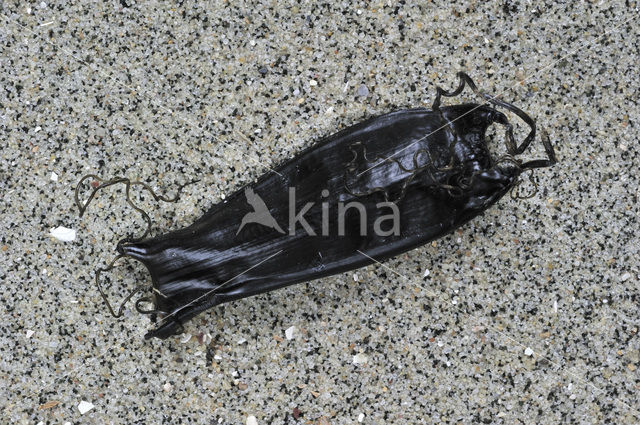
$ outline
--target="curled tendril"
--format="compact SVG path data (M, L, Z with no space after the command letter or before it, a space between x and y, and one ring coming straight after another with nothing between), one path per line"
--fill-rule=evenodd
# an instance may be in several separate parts
M118 177L109 180L105 180L94 174L89 174L82 177L75 189L74 199L79 211L81 217L84 214L90 204L95 197L98 191L107 187L121 183L125 184L125 190L127 203L135 210L141 214L147 225L143 234L138 237L128 236L120 240L117 245L117 249L120 253L123 245L129 243L139 241L143 239L149 234L152 223L150 216L141 208L132 201L130 191L132 186L136 185L141 186L152 195L156 201L175 202L179 199L182 189L186 186L197 182L197 180L179 186L176 195L172 198L157 194L148 184L138 181L132 181L128 178ZM153 288L146 285L138 286L127 294L116 310L111 306L107 296L100 283L100 277L103 272L107 272L111 270L115 267L115 263L127 255L119 254L104 268L100 268L96 270L95 279L96 286L106 305L111 314L117 318L122 316L125 304L138 292L148 291ZM89 178L98 183L93 187L88 199L84 203L80 201L80 190L83 184ZM136 309L141 313L140 302L148 300L145 298L141 298L136 303ZM147 310L145 314L151 314L155 311Z
M407 168L397 159L378 155L372 159L367 156L366 147L359 141L349 147L354 156L347 164L344 177L346 190L354 197L367 196L380 191L387 202L398 202L403 198L410 183L419 172L427 172L432 182L432 187L443 190L451 197L460 197L473 185L476 174L466 175L462 173L463 167L455 164L453 155L446 167L436 167L428 149L420 149L415 152L412 159L413 168ZM403 180L400 193L397 198L390 200L390 195L388 189L380 186L375 187L367 191L357 192L349 186L347 172L357 172L356 162L358 155L354 147L360 146L363 152L363 158L368 162L379 162L373 168L386 163L395 163L403 172L411 174ZM538 185L531 169L523 170L522 162L510 154L505 154L494 161L494 167L506 162L516 168L519 176L525 170L529 172L529 180L534 187L528 194L521 193L522 178L518 177L510 191L512 199L528 199L534 196L538 190ZM434 173L454 171L449 183L437 183ZM428 160L423 165L419 165L418 158L421 154L426 154Z
M138 181L133 181L127 178L121 177L117 177L109 180L105 180L94 174L86 174L78 183L75 189L74 199L81 218L96 195L98 191L107 187L121 183L125 184L125 191L127 203L135 210L141 214L147 225L146 229L142 235L138 237L129 236L121 240L118 244L120 246L125 243L140 241L149 234L152 224L150 216L142 209L135 204L131 198L130 188L136 185L141 186L153 196L154 200L168 202L176 202L179 198L183 188L191 184L198 182L198 180L189 182L178 187L176 195L172 198L162 195L157 194L148 184ZM80 201L80 191L83 184L89 178L98 183L92 190L88 198L84 203Z
M366 147L360 142L356 142L349 147L354 157L346 164L344 177L345 187L348 193L355 197L367 196L376 193L381 192L386 202L392 202L397 203L403 198L410 183L420 172L428 172L433 187L444 190L451 196L461 196L464 189L458 186L463 180L462 176L455 184L448 184L438 183L434 173L450 172L457 169L462 173L462 166L455 163L454 156L450 156L451 159L447 165L443 167L436 167L430 153L427 149L422 148L415 151L412 158L413 168L406 168L399 159L377 155L373 158L369 158L367 154ZM377 164L372 169L388 163L396 164L400 170L410 175L402 181L400 193L395 199L390 199L390 195L388 189L380 186L375 187L367 191L362 192L358 192L352 189L348 182L348 171L353 173L357 171L356 161L358 157L358 153L355 148L359 146L362 148L362 154L365 161L369 163L373 162ZM428 158L423 165L419 165L419 156L423 154Z
M155 308L151 309L144 309L142 306L143 303L147 303L151 304L155 306L155 304L153 298L149 296L144 296L146 297L140 297L135 303L135 307L138 312L142 314L156 314L161 312Z
M505 154L497 159L494 164L496 166L504 162L508 163L512 165L521 171L522 170L521 165L523 163L513 156L513 155L509 154Z
M533 197L537 193L538 189L538 185L534 177L533 169L528 169L529 175L529 180L534 187L529 194L523 195L520 192L520 187L522 183L522 179L519 177L511 189L510 194L513 199L529 199Z
M512 199L530 199L537 193L538 189L538 185L534 178L533 169L522 169L522 162L511 155L507 154L498 159L495 164L497 165L503 162L507 162L517 168L518 172L518 176L515 182L510 191L510 195ZM529 193L525 195L521 193L521 186L523 182L522 178L520 177L523 171L529 172L528 178L532 185L533 185L533 189Z
M135 288L126 295L116 311L112 306L108 299L107 295L100 284L100 277L103 272L107 272L111 270L115 267L115 263L122 258L127 257L121 254L114 258L107 267L96 269L95 282L99 292L111 314L115 317L118 318L122 316L125 304L136 294L151 289L149 285L141 285ZM139 304L136 301L136 306Z

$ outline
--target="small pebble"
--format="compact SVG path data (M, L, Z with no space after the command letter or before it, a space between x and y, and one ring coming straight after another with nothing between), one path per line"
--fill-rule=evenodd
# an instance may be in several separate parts
M358 422L362 423L364 419L365 415L362 413L360 413L358 417Z
M363 84L359 86L357 90L357 95L361 97L367 97L369 94L369 89Z
M255 416L251 415L247 417L246 421L246 425L256 425L258 424L257 419Z
M309 85L312 86L317 86L317 81L313 79L309 81Z
M240 345L245 343L248 341L244 338L240 338L242 339L238 340L237 344Z
M354 282L358 282L359 278L357 273L355 273L354 272L353 277Z
M58 180L58 175L54 172L52 172L50 178L51 181L57 182Z
M73 241L76 237L76 231L62 226L58 227L50 230L50 235L57 239L61 241L68 242Z
M94 408L94 405L91 403L83 400L79 403L78 408L78 409L82 415L86 413Z
M532 356L534 352L530 347L527 347L524 352L525 355L528 356Z
M171 392L173 388L173 385L167 382L163 386L163 390L166 392Z
M425 269L423 276L423 277L427 277L431 274L430 273L429 269Z
M26 333L26 337L27 339L31 338L34 334L35 332L32 330L27 330Z
M627 280L631 277L631 274L627 272L625 272L625 273L621 275L620 280L621 281L623 282Z
M192 336L190 333L184 333L182 339L180 341L181 345L182 344L188 343Z

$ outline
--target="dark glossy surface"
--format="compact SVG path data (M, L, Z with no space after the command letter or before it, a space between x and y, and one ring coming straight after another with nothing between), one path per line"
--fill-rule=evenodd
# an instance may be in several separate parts
M321 141L275 169L280 175L270 171L250 187L262 198L284 234L274 228L255 223L246 224L238 233L243 216L254 210L248 203L244 188L231 195L227 201L214 206L200 219L189 227L136 243L123 244L122 253L144 262L150 273L154 288L154 303L157 311L164 314L157 329L145 336L165 338L181 330L181 324L212 306L298 283L362 267L373 262L367 256L382 260L406 251L446 234L481 213L509 190L520 172L519 168L502 168L493 164L484 139L486 128L498 117L505 117L487 105L466 104L441 108L438 112L425 109L402 110L376 117L346 129ZM378 235L372 229L376 218L391 213L391 207L379 208L375 205L386 200L394 200L400 215L399 235ZM311 235L298 223L295 235L289 235L289 187L296 190L295 210L298 214L309 201L315 203L303 216L317 235ZM345 215L345 235L338 235L337 203L360 202L367 211L367 233L361 235L359 213L354 209ZM322 235L322 202L329 207L329 235ZM383 160L393 155L394 161Z

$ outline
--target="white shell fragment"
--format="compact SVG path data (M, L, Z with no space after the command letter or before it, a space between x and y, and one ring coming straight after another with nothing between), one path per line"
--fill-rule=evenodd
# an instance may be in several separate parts
M294 337L297 330L298 329L294 326L291 326L285 330L285 335L287 339L288 340L292 340Z
M52 172L50 178L51 181L57 182L58 180L58 174L54 172Z
M76 237L76 231L73 229L71 229L61 226L50 230L50 235L59 240L64 242L68 242L73 241Z
M246 425L256 425L258 424L257 419L255 416L251 415L247 417L246 421Z
M368 357L363 353L359 353L353 356L353 364L355 365L359 365L366 364L368 361Z
M82 415L86 413L94 408L94 406L92 403L82 400L78 406L78 409Z
M26 333L26 338L28 339L32 337L35 333L33 330L27 330Z
M526 347L525 351L524 352L525 355L527 356L531 356L535 353L534 352L530 347Z

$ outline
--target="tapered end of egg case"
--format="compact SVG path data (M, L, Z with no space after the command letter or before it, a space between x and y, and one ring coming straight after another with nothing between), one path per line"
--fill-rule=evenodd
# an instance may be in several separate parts
M155 337L163 340L168 338L174 335L182 333L184 328L183 328L182 324L174 320L170 320L157 328L149 331L144 335L145 341Z
M123 242L118 245L117 250L121 255L135 259L143 263L149 272L152 282L149 295L141 298L136 302L136 310L142 314L148 314L158 318L155 329L151 330L145 334L145 339L156 338L165 339L185 331L182 325L203 311L221 303L216 295L208 296L209 294L196 289L188 279L181 279L179 271L183 269L183 265L179 262L171 260L166 252L158 247L152 239L139 242ZM150 310L141 309L141 303L151 303L154 307Z
M144 337L147 340L154 337L162 339L166 339L174 335L179 334L184 332L183 323L185 323L202 312L218 304L219 300L215 297L205 300L201 303L193 303L191 302L184 304L161 316L156 328L147 332Z

